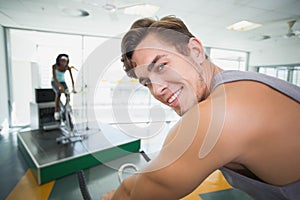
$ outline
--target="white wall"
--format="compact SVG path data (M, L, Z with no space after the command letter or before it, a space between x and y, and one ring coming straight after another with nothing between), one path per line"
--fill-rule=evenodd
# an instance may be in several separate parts
M300 63L300 45L294 45L292 46L279 46L274 48L266 47L266 48L251 52L250 57L250 66L272 65L289 64L291 64ZM296 41L294 41L298 43L300 42Z
M7 81L6 65L5 48L4 33L4 29L0 24L0 127L2 127L2 123L6 120L8 119L8 100Z

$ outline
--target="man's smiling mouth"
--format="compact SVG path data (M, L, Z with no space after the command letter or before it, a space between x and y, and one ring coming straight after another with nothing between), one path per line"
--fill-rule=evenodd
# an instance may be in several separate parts
M181 93L183 89L182 86L181 88L171 95L167 100L168 103L171 104L176 100Z

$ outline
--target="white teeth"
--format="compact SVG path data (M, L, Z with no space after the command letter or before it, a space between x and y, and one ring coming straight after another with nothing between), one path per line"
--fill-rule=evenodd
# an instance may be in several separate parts
M176 91L172 96L172 97L168 99L168 103L170 104L171 103L178 97L182 90L181 88L180 90Z

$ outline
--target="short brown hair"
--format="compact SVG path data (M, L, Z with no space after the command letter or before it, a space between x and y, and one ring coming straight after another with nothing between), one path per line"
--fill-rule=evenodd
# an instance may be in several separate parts
M160 37L161 39L169 44L174 45L178 52L184 55L188 55L189 53L187 46L190 38L195 37L190 32L182 20L174 16L167 16L159 20L155 20L150 18L146 18L140 19L134 22L129 31L125 35L122 40L121 47L122 55L122 59L121 59L124 64L124 69L129 77L136 77L132 69L137 65L132 61L132 56L135 50L138 45L149 33L153 33Z

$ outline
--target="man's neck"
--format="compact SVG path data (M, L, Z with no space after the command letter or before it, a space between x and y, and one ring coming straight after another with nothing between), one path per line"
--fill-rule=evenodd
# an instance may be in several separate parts
M206 99L210 94L210 89L213 83L214 77L223 70L219 67L207 59L206 58L202 64L201 63L202 69L202 74L204 81L205 82L207 86L207 90L205 96Z

